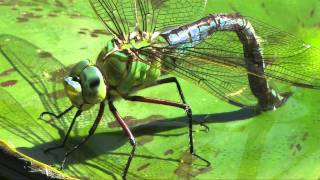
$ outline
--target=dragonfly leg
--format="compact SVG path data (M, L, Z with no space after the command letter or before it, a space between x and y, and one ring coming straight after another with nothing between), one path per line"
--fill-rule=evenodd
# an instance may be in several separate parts
M64 139L62 144L58 146L52 147L45 150L44 149L44 153L47 153L53 150L63 148L65 145L69 137L71 131L78 116L80 116L82 112L81 110L78 110L75 115L69 127L66 135Z
M57 119L61 118L63 116L74 108L73 104L72 106L71 106L64 111L58 115L55 114L51 112L45 112L41 113L40 117L38 118L43 119L43 116L46 115L52 116L56 118Z
M172 77L163 79L157 81L157 85L159 85L169 83L175 83L181 99L183 103L183 104L187 104L179 82L176 77ZM204 127L206 132L208 132L210 129L207 125L202 122L199 122L200 126Z
M210 162L201 157L195 153L194 149L193 138L193 131L192 111L190 106L186 104L182 103L179 103L166 100L149 98L138 96L128 96L130 97L125 97L123 98L129 101L141 102L157 104L165 105L179 108L184 109L187 114L189 125L189 150L191 154L206 162L208 167L209 165L210 167Z
M126 165L126 166L123 172L122 178L125 179L129 169L132 159L133 159L136 148L136 142L134 137L132 133L129 128L120 115L114 105L112 101L109 101L109 108L112 113L122 128L129 138L129 141L132 147L132 149L127 162Z
M175 83L179 93L181 99L184 104L187 104L183 93L182 90L182 89L179 82L178 81L176 77L169 77L171 78L167 78L159 80L157 82L158 85L162 84L171 83Z
M66 161L68 157L69 156L75 151L78 149L89 140L89 139L95 132L101 120L104 113L104 111L105 103L103 102L99 104L101 105L100 106L98 114L94 123L89 131L89 134L77 145L70 151L66 153L63 160L62 161L60 169L63 169Z

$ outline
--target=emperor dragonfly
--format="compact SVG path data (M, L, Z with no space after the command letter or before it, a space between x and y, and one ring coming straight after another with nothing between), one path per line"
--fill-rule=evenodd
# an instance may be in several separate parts
M203 8L206 1L188 1L185 6L174 1L120 1L90 1L93 7L108 29L115 37L101 53L95 67L87 61L83 61L76 66L65 80L66 92L74 105L56 117L60 117L74 107L79 109L68 131L64 145L75 120L83 111L89 109L92 105L100 103L100 110L89 135L80 145L87 141L94 132L102 116L106 101L115 116L129 137L133 148L123 175L125 177L134 154L135 148L135 140L129 129L119 115L113 104L114 100L120 97L128 100L162 104L186 109L189 119L189 130L190 152L194 154L192 135L192 115L190 107L187 105L178 81L174 78L162 80L157 80L162 73L168 72L192 81L218 97L231 103L243 107L250 107L258 104L259 109L264 110L274 109L280 106L287 99L288 94L280 95L271 88L267 80L272 78L298 86L312 88L319 88L319 79L317 74L318 66L312 61L308 59L316 55L312 48L288 34L249 18L244 18L239 15L232 15L220 14L212 15L190 24L188 17L196 14L198 8L185 10L185 7L193 4ZM178 103L155 99L134 96L130 96L133 92L147 87L170 82L176 83L183 103ZM286 44L286 49L278 49L278 44ZM66 157L73 152L72 150Z

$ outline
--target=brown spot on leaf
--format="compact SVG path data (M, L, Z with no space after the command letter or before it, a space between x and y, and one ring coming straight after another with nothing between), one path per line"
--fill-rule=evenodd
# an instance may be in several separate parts
M43 50L39 50L38 52L38 56L41 58L52 58L53 57L51 53Z
M37 7L32 9L35 11L43 11L43 8L41 7Z
M16 18L18 22L26 22L30 20L27 18L22 17L18 17Z
M0 83L0 87L7 87L14 86L17 82L17 80L11 80L3 82Z
M302 147L301 144L296 144L296 149L299 151L301 151Z
M210 167L206 167L200 168L198 169L199 173L199 174L203 174L211 171L212 169L211 165ZM197 175L198 175L198 174L197 173Z
M150 116L149 116L143 120L150 122L151 122L163 119L165 119L165 117L160 115L152 115Z
M67 15L71 18L77 18L81 17L81 14L78 12L74 12Z
M131 116L127 116L123 118L123 119L128 126L133 126L137 124L136 118ZM120 126L117 121L113 121L113 122L108 123L108 127L113 128L115 128L120 127Z
M143 165L138 168L137 171L141 171L149 167L150 165L150 163L147 163Z
M16 69L12 68L7 70L6 70L0 73L0 76L7 76L16 71L14 70Z
M171 149L169 149L165 151L164 155L170 155L174 153L175 152Z
M39 4L48 4L48 0L31 0L33 1L29 0L30 1L23 0L25 1L19 0L0 0L0 5L7 6L24 6L26 7L39 6Z
M30 20L31 19L41 18L43 16L37 15L35 15L31 12L23 12L20 14L21 15L16 18L18 22L25 22Z
M182 154L181 160L178 167L175 171L175 173L179 178L184 179L188 179L193 178L201 174L203 174L211 171L212 170L212 166L207 167L205 166L198 168L193 168L192 163L193 165L193 161L197 160L197 158L189 153L188 151L187 151Z
M55 13L52 12L48 13L48 17L55 17L59 16Z
M178 168L175 170L175 174L179 177L183 179L187 179L191 177L192 177L192 155L188 152L184 152L182 155Z
M290 149L293 149L295 146L295 144L290 144Z
M141 136L137 138L137 144L140 146L142 146L148 143L153 142L151 141L155 138L153 136L147 135L143 135L145 136Z
M65 8L65 5L63 4L64 3L59 0L55 0L55 6L56 6L60 8Z
M77 32L80 34L90 34L90 36L96 38L100 36L100 35L104 35L108 36L106 35L111 35L109 32L104 29L96 29L92 31L91 31L87 28L82 28Z
M79 31L78 33L80 34L84 34L85 36L86 32L82 31Z
M306 131L303 135L301 140L304 141L306 141L309 135L308 131L307 133Z
M104 35L109 35L111 34L106 31L107 30L101 29L97 29L92 32L92 33Z
M151 0L151 3L153 7L155 7L159 8L159 9L164 7L168 5L167 2L167 0Z
M95 38L100 36L98 35L93 33L89 34L92 35L90 36Z
M5 2L4 0L0 0L0 5L4 6L8 6L12 5L12 1L11 4L9 0L9 2Z
M90 33L91 37L99 37L99 35L109 35L111 34L106 31L107 30L101 29L96 29Z
M73 65L69 66L64 69L60 69L52 72L50 72L50 75L51 79L50 77L49 81L59 83L63 82L62 81L68 74L71 70L73 66Z
M89 29L87 28L82 28L79 30L84 31L89 31Z
M149 122L158 121L156 120L164 119L164 117L159 115L154 115L150 116L146 118L138 120L134 117L130 116L127 116L123 118L127 125L129 126L133 126L144 123ZM116 121L112 121L114 122L109 122L108 125L109 128L116 128L120 127L119 123Z
M313 17L315 13L316 8L314 7L310 12L310 17Z
M20 14L22 16L28 18L40 18L41 16L40 15L36 15L31 12L24 12Z
M62 89L60 90L58 90L48 94L48 97L56 99L60 99L66 97L65 91Z

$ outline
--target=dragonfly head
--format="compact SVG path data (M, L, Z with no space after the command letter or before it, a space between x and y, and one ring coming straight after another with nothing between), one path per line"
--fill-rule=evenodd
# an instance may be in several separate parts
M83 60L74 66L70 73L70 75L64 79L64 85L65 91L67 95L73 104L75 106L83 110L89 109L91 107L95 104L99 103L105 100L107 93L107 86L105 82L102 74L99 69L95 66L90 64L89 60Z

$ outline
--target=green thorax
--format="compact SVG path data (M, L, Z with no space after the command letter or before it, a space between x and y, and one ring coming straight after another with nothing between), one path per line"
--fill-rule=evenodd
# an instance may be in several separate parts
M154 83L155 81L161 74L160 69L154 67L158 67L157 61L148 61L150 64L142 62L133 54L133 50L148 46L150 44L146 41L139 41L137 42L133 40L130 44L124 44L120 47L116 45L113 40L108 42L106 48L103 49L99 56L97 61L97 65L102 72L108 85L115 90L121 95L125 96L137 90ZM147 61L147 58L143 55L139 55L139 57Z

